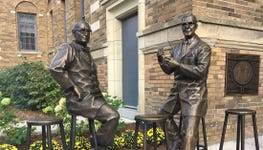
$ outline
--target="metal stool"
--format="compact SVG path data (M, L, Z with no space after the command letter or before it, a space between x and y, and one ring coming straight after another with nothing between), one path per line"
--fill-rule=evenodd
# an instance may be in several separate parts
M202 117L201 120L202 125L203 139L203 144L204 145L200 144L199 137L199 130L198 133L197 143L196 146L197 150L208 150L207 137L206 132L205 117ZM179 130L181 130L183 116L180 116Z
M133 149L137 149L137 142L138 132L140 124L143 124L144 128L143 127L144 133L143 131L144 139L144 150L148 150L146 148L147 127L147 125L152 124L153 128L154 142L154 149L156 150L157 148L157 142L156 127L157 123L161 123L163 125L165 134L165 140L168 140L167 139L166 126L166 121L168 117L169 116L164 115L154 114L148 114L144 115L139 115L135 116L135 122L136 120L135 129L134 140ZM166 149L168 149L167 142L167 141L166 142Z
M32 126L42 126L42 142L43 150L46 150L46 140L48 140L48 150L52 150L53 148L52 144L51 131L51 125L56 125L57 123L60 127L61 137L63 148L65 150L67 149L66 146L64 130L63 124L63 120L59 118L51 117L45 117L43 118L35 118L28 120L27 121L27 141L26 146L28 150L29 150L30 146L31 138L31 132ZM46 130L47 128L47 132L46 134ZM47 135L47 139L46 137Z
M70 150L74 150L75 143L76 131L76 117L77 117L76 115L72 115L71 124L70 138L70 142L69 146ZM93 148L94 146L95 150L98 148L97 140L96 136L96 132L95 128L94 121L93 119L88 119L89 125L89 129L91 136L92 141L91 143Z
M237 115L238 119L237 128L237 135L236 146L236 150L239 150L240 144L240 139L241 141L241 150L244 150L245 146L244 147L245 133L245 115L250 115L252 116L253 126L254 134L255 144L256 150L259 150L259 146L258 137L256 121L256 111L247 109L229 109L225 111L225 117L222 134L220 145L220 146L219 150L222 150L223 148L223 146L226 130L228 118L229 115Z

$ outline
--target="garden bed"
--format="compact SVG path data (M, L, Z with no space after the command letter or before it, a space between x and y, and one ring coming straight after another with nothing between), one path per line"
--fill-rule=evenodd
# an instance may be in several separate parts
M12 112L21 120L27 120L31 118L47 116L42 112L40 111L33 111L21 109L18 109L12 108ZM134 123L128 123L130 124L126 124L126 125L122 130L123 133L126 130L134 130L135 128ZM33 134L31 138L31 142L32 144L35 140L36 141L42 140L41 134L35 135L37 134ZM52 135L52 139L56 140L57 142L61 144L61 139L60 135L54 134ZM23 143L23 144L16 147L20 150L25 150L26 148L26 143ZM165 144L164 144L160 146L159 145L158 150L165 150ZM154 149L153 146L149 145L147 145L147 150L151 150ZM0 137L0 143L3 143L3 137ZM88 133L84 133L85 137L88 137ZM126 148L125 148L119 149L121 150L130 150Z

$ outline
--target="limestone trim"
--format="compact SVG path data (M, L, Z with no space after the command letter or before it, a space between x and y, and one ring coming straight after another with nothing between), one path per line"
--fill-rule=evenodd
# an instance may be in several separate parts
M138 12L139 14L138 7L138 0L118 0L106 7L106 24L107 30L106 28L107 41L105 51L106 57L107 55L108 85L108 93L111 95L115 95L121 98L122 98L122 40L121 33L122 35L121 19L125 18L131 14ZM139 108L142 104L140 103L141 99L141 93L145 91L140 89L139 90ZM140 72L141 68L140 67L142 65L144 65L139 62L139 64L141 64L139 67L139 72L140 76L142 72ZM139 88L141 84L142 84L140 80L139 83ZM138 54L141 55L140 51ZM140 60L140 55L139 58Z
M212 47L224 48L236 50L237 49L241 50L262 51L263 47L263 32L258 30L253 30L245 28L236 27L210 23L202 22L198 22L197 34ZM139 49L145 54L152 53L156 52L159 47L163 47L169 50L171 47L169 43L173 43L173 45L180 41L183 37L181 30L180 23L172 27L162 28L153 32L145 34L141 34L139 40L140 45Z

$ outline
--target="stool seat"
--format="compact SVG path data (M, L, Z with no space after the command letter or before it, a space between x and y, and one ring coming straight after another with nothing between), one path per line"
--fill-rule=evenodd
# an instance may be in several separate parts
M245 109L228 109L227 108L226 113L236 115L249 115L256 114L256 111L255 110Z
M161 122L165 121L168 117L168 115L153 114L145 114L143 115L139 115L135 116L135 120L140 120L146 122Z
M46 142L48 142L48 149L51 150L53 149L52 145L51 132L51 125L56 125L58 124L60 128L61 135L61 139L63 147L63 150L64 150L68 149L66 147L65 136L63 123L63 119L55 117L48 117L50 116L46 117L33 118L26 121L27 125L27 149L31 148L30 147L31 137L31 132L32 126L42 126L42 144L43 150L46 150ZM47 129L47 134L46 132Z
M27 120L27 124L35 125L35 126L39 125L43 126L41 125L51 125L58 124L64 121L62 120L64 119L53 117L40 117L38 118L34 118Z

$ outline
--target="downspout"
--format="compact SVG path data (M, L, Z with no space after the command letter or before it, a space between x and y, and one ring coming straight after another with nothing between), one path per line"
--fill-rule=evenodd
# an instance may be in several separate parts
M85 20L84 9L84 0L81 0L80 3L80 20Z
M66 5L66 0L62 1L65 3L63 3L64 11L64 41L66 44L67 40L67 25L66 12L67 12Z

